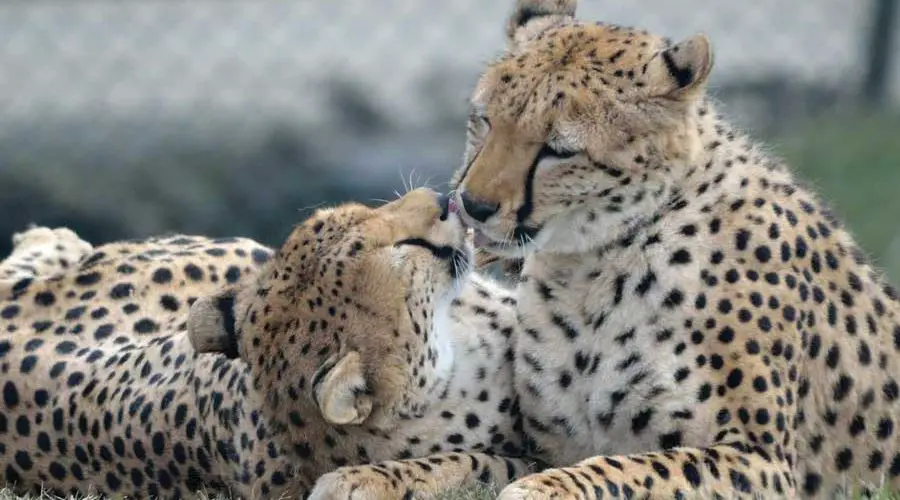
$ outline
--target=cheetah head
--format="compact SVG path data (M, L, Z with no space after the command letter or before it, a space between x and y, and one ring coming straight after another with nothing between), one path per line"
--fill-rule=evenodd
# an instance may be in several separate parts
M679 176L685 176L701 150L697 121L713 62L710 41L702 34L674 44L656 35L617 26L575 20L575 0L519 0L508 24L508 51L486 69L472 96L464 163L452 180L465 221L478 229L479 247L498 255L521 256L522 250L542 248L551 251L582 251L620 236L642 218L663 208L678 194Z
M193 303L189 319L189 336L199 352L217 352L243 359L250 367L255 391L265 397L264 407L274 421L289 424L317 412L333 425L362 424L383 428L396 420L396 413L414 411L414 407L429 398L429 390L438 382L446 362L448 338L438 332L443 307L449 308L467 274L473 253L464 229L448 198L421 188L376 209L353 203L319 211L295 230L257 277Z

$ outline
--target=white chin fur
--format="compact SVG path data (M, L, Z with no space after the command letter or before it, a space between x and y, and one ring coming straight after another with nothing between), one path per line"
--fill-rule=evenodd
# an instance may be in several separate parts
M430 337L435 344L437 355L437 362L434 369L435 381L442 381L452 374L455 359L453 341L453 327L454 322L451 316L451 304L460 294L463 288L470 277L470 273L466 273L456 279L453 285L444 296L438 299L434 309L431 333Z

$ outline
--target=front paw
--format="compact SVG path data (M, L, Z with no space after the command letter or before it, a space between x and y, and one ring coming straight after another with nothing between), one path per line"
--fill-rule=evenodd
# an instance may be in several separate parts
M316 482L308 500L391 500L403 498L406 492L396 479L378 472L373 471L371 467L345 467L321 476Z
M552 469L543 472L529 475L510 484L501 491L497 500L558 500L580 498L579 492L568 492L560 478L556 477Z

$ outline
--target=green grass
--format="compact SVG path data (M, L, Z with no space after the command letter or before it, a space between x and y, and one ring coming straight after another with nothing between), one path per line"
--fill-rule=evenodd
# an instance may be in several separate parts
M486 500L495 498L498 490L492 486L484 485L478 485L478 486L456 490L449 491L435 497L435 500Z

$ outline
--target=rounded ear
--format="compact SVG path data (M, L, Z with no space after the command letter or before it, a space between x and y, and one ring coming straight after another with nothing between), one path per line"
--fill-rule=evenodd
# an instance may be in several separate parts
M652 97L663 97L675 100L688 100L698 97L704 90L709 78L713 64L713 56L710 39L702 34L697 34L661 51L647 65L648 91Z
M238 358L238 338L235 327L234 302L235 295L233 290L228 290L215 295L202 297L194 302L189 311L187 324L188 332L188 337L195 351L199 353L221 353L231 359Z
M578 0L517 0L512 13L508 19L506 29L509 49L512 49L543 31L565 20L570 19L575 15Z
M371 413L373 404L372 395L365 378L361 359L358 352L353 351L347 354L335 363L327 362L318 370L313 379L313 396L325 420L336 425L360 424L366 420Z

